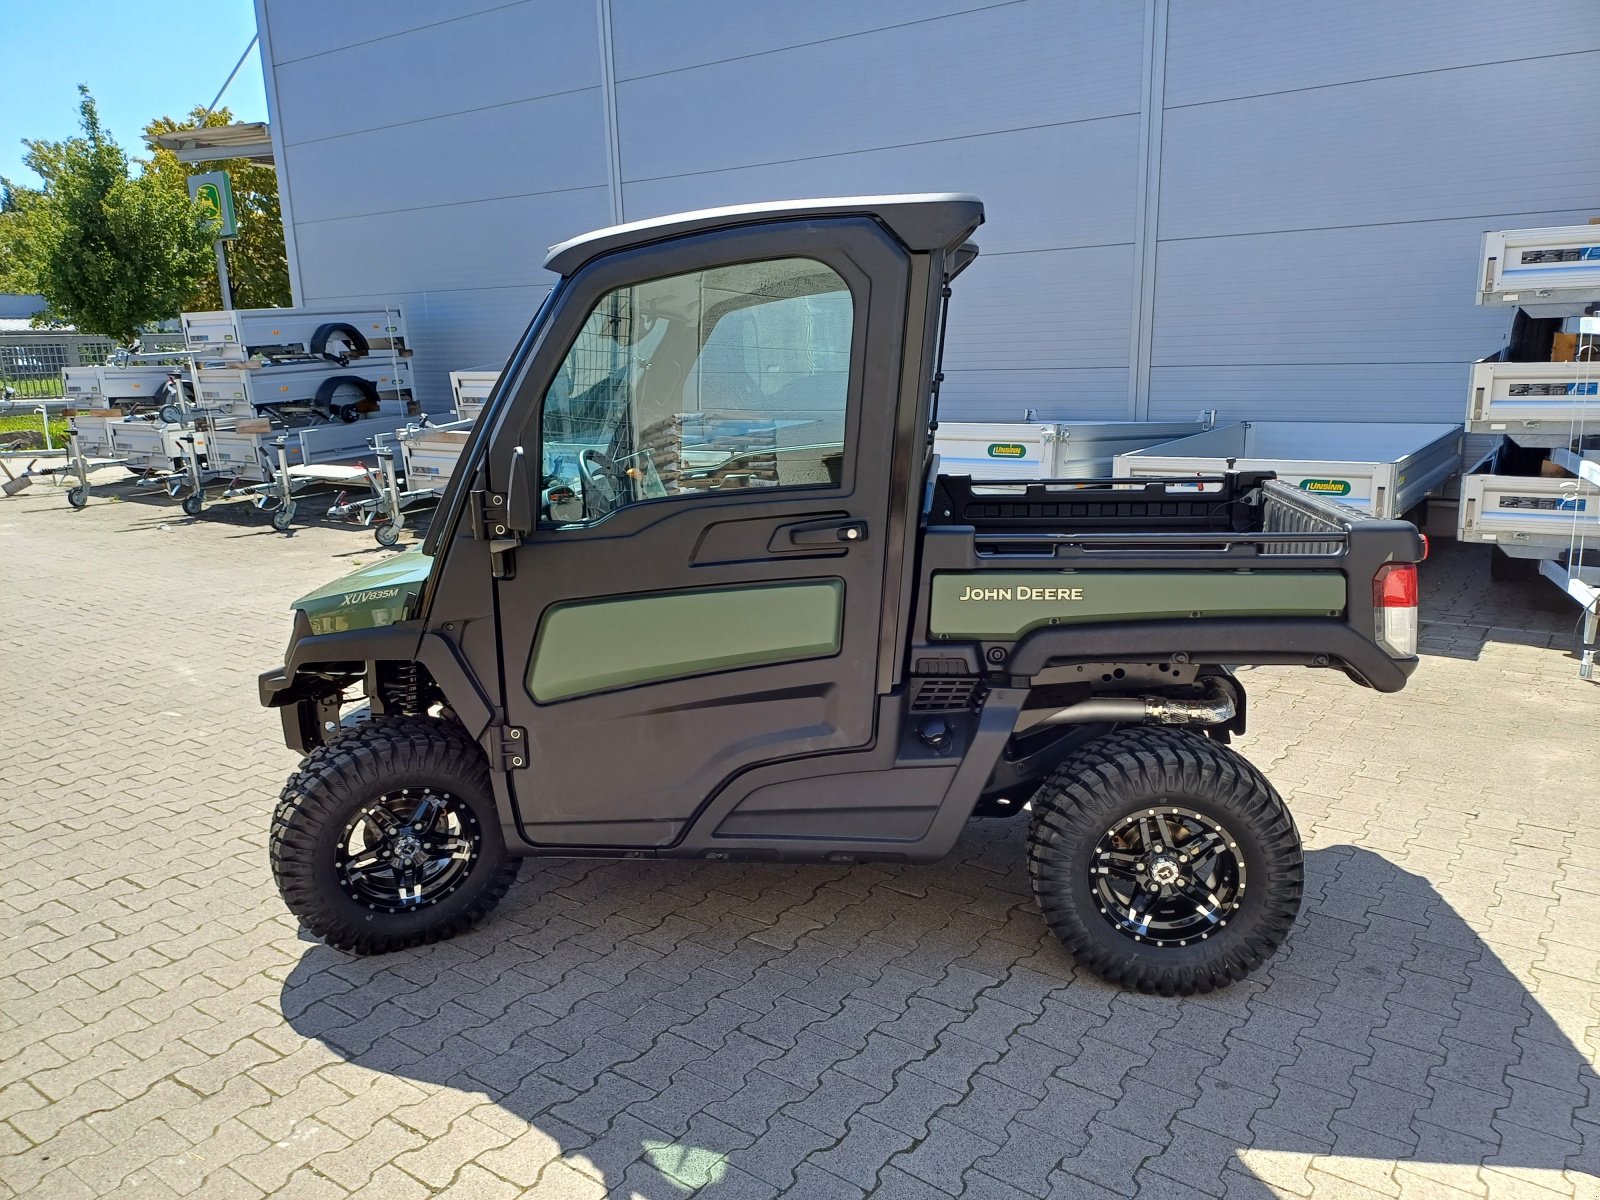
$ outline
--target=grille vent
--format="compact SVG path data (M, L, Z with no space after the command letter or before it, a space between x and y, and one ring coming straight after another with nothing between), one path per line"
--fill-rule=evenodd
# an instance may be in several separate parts
M962 679L925 679L917 681L911 705L911 713L963 711L975 708L980 681L976 679L966 678Z

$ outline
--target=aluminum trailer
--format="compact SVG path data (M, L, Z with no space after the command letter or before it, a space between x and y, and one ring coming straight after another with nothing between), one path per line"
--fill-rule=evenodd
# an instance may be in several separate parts
M104 407L104 402L101 393L100 367L96 365L74 366L64 366L62 373L64 398L73 406L84 407Z
M1549 559L1573 546L1575 537L1581 541L1585 535L1600 550L1600 487L1576 476L1560 477L1513 476L1476 473L1462 477L1459 532L1461 541L1496 544L1513 557Z
M1490 232L1484 234L1480 259L1478 304L1516 306L1537 317L1580 315L1600 293L1600 225L1582 225Z
M936 430L934 450L940 457L941 470L947 475L968 475L975 480L1101 478L1110 477L1115 456L1204 432L1214 427L1214 420L1187 422L1147 422L1125 421L1085 422L944 422Z
M347 488L365 485L376 494L382 491L374 442L380 437L391 437L411 419L403 415L379 413L349 423L341 422L281 428L265 433L238 434L223 428L208 433L210 467L234 477L222 497L253 495L258 508L275 507L273 526L284 532L292 525L296 511L295 498L304 489L320 486ZM241 485L246 478L259 481Z
M1494 357L1477 362L1472 366L1466 427L1468 433L1506 435L1522 446L1541 448L1566 447L1586 433L1600 433L1600 364L1589 362L1506 362Z
M357 361L346 367L328 361L258 366L209 366L198 369L198 405L201 409L243 415L262 414L274 409L294 406L334 413L366 398L404 403L412 394L412 370L408 360L386 356Z
M475 420L501 374L501 368L478 368L467 370L449 372L455 413L463 420Z
M181 314L180 320L187 351L238 362L254 357L324 358L345 364L384 352L407 353L405 321L399 307L369 309L317 308L244 309Z
M1232 470L1274 470L1280 479L1308 493L1333 499L1377 518L1396 519L1415 508L1432 491L1460 470L1462 427L1458 425L1406 423L1366 424L1338 422L1242 422L1115 457L1115 475L1137 478L1217 474Z
M1475 473L1462 478L1459 534L1461 541L1491 543L1512 558L1539 560L1539 572L1553 581L1584 609L1579 672L1583 678L1594 679L1600 628L1600 452L1581 453L1556 449L1551 458L1576 473L1565 477L1528 477Z
M371 496L331 507L327 515L334 519L351 519L372 527L378 544L391 547L398 541L408 510L437 503L471 430L472 420L437 424L408 424L405 428L373 438L372 446L377 468L370 476Z
M99 401L106 407L130 409L155 407L163 403L169 376L176 370L181 374L189 374L189 370L181 364L170 363L160 364L133 363L126 366L105 365L95 368L99 377ZM192 384L186 381L185 392L192 390Z

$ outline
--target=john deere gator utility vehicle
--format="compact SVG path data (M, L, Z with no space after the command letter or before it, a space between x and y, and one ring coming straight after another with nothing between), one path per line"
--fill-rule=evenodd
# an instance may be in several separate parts
M270 860L284 900L309 930L337 948L371 954L434 941L471 927L507 893L523 856L925 862L945 856L972 817L1028 812L1027 867L1044 918L1073 955L1112 982L1167 995L1200 992L1243 978L1283 941L1302 899L1302 854L1291 814L1265 777L1226 744L1245 724L1245 694L1230 665L1267 664L1333 669L1381 693L1399 690L1415 667L1417 530L1405 522L1374 520L1256 473L1197 479L1007 484L941 475L933 452L945 308L984 212L976 197L955 194L816 200L708 210L601 230L554 247L545 263L560 279L523 337L475 429L424 544L298 600L286 662L260 677L261 701L280 710L287 745L304 755L271 819ZM364 696L371 711L355 723L345 713Z

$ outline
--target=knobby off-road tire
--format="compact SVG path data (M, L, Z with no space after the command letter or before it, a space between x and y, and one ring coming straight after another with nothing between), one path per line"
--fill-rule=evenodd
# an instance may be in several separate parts
M283 901L308 930L334 948L358 954L384 953L442 940L472 927L492 910L516 880L520 862L507 854L493 799L487 764L479 747L460 728L445 721L419 717L380 717L312 753L288 780L274 814L269 839L270 864ZM435 830L418 829L417 866L408 877L385 869L359 870L363 857L386 861L379 847L400 847L399 833L411 838L409 810L425 801L436 806ZM453 859L428 853L428 845L453 847Z
M1286 806L1266 778L1239 754L1196 733L1174 729L1127 729L1096 739L1058 767L1035 794L1029 834L1029 868L1035 896L1052 930L1077 960L1113 984L1167 997L1203 993L1239 981L1267 960L1285 939L1301 904L1304 874L1299 836ZM1135 910L1109 902L1110 892L1126 879L1128 894L1144 886L1150 899L1142 928ZM1151 884L1152 872L1180 881L1159 891ZM1203 886L1202 874L1217 885Z

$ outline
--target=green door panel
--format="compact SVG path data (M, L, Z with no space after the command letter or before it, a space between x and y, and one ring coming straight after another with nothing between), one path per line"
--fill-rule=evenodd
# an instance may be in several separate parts
M840 651L844 592L841 580L832 579L642 595L559 603L548 609L541 622L527 676L527 688L535 700L545 703L610 689L751 666L826 657Z
M1178 572L1122 571L952 572L934 576L928 630L934 638L1010 641L1039 626L1126 620L1234 616L1338 616L1346 606L1345 581L1340 571L1321 572L1182 571Z

